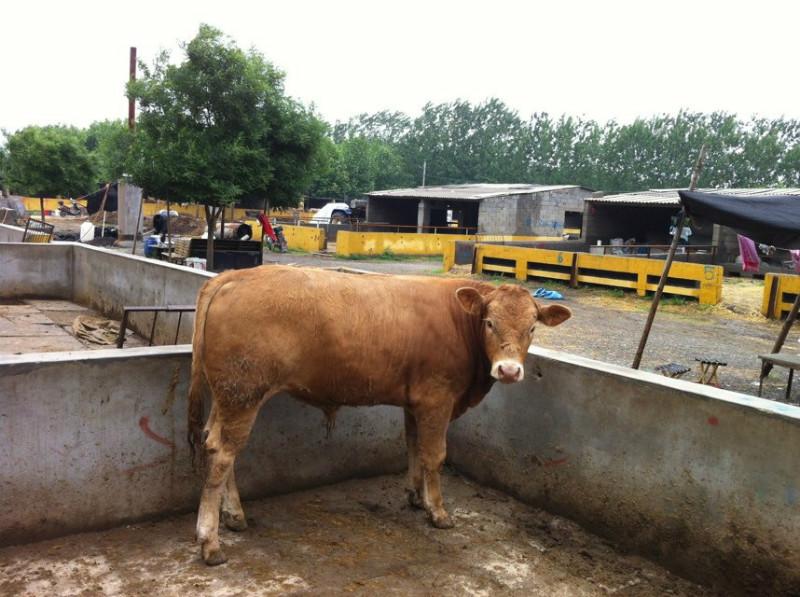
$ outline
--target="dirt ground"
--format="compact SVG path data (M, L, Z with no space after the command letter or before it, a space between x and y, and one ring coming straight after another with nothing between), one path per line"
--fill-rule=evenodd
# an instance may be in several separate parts
M405 501L402 475L360 480L244 503L250 528L242 533L220 532L229 563L212 569L203 564L193 540L195 516L187 515L0 550L0 595L261 595L274 594L441 595L499 595L586 596L620 594L635 596L712 595L710 591L673 575L645 559L615 551L613 546L565 519L531 508L501 493L474 484L458 476L445 475L444 490L457 527L447 532L430 527L421 511L410 508Z

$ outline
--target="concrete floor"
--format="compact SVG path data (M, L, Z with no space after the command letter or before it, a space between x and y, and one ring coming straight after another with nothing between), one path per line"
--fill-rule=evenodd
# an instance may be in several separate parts
M241 534L222 530L221 538L230 562L212 569L203 564L193 541L195 515L187 515L0 550L0 595L195 595L335 594L388 595L555 595L572 596L620 594L629 595L711 595L707 590L675 576L644 559L616 552L610 544L564 519L527 506L503 494L483 488L453 474L445 477L445 496L457 528L445 531L429 527L422 512L409 508L404 500L402 475L361 480L245 503L250 528Z
M100 313L67 300L41 299L5 299L0 302L0 354L20 354L34 352L72 351L109 348L113 346L85 342L76 337L72 330L73 321L80 315L102 317ZM146 345L145 341L129 330L126 336L125 348Z

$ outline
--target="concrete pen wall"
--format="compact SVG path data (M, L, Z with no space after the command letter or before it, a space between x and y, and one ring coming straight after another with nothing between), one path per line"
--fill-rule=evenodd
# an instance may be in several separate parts
M187 386L191 361L190 346L32 354L0 358L0 520L0 544L11 544L110 526L172 512L196 509L202 480L191 468L186 434ZM244 498L291 491L359 477L402 471L406 464L402 411L386 407L341 410L331 437L326 437L323 414L287 396L279 394L263 407L247 447L237 460L237 481Z
M121 319L123 306L195 305L200 287L216 274L141 257L74 243L73 301L93 308L113 318ZM161 313L158 317L155 338L155 344L174 344L178 314ZM145 337L149 337L151 323L153 319L153 313L141 313L131 315L129 326ZM192 312L182 315L178 343L191 343L194 318Z
M800 408L538 348L533 348L527 360L525 381L511 386L496 386L482 403L451 426L447 456L454 466L479 481L510 492L526 501L571 518L627 548L653 558L696 580L763 594L790 592L800 585Z
M66 242L45 244L25 243L0 243L0 297L62 298L93 308L110 318L121 319L123 306L195 305L200 286L216 274L83 244ZM158 318L155 333L155 344L174 344L178 314L161 313ZM153 317L152 312L131 315L128 326L148 338ZM178 343L191 343L194 316L191 312L182 316Z

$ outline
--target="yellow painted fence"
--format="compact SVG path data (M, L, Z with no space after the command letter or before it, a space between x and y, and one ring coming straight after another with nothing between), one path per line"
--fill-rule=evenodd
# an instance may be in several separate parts
M336 252L338 256L367 255L379 255L388 252L403 255L443 255L446 246L453 244L456 240L465 241L475 241L475 235L401 233L367 232L359 232L339 231L337 235Z
M170 209L184 215L205 219L205 213L203 205L170 203ZM166 201L145 201L142 208L143 217L151 217L160 211L166 209ZM248 219L247 212L260 211L255 209L234 208L232 217L230 208L226 208L225 215L225 221ZM69 199L44 198L44 208L46 212L52 212L58 209L58 202L61 201L68 206L70 205ZM40 208L40 199L35 197L23 197L23 203L27 211L39 213ZM291 211L272 209L269 217L278 218L294 218ZM304 220L313 217L313 212L300 212L299 217ZM78 202L85 205L85 199Z
M762 303L761 312L765 317L773 319L779 319L790 311L797 295L800 291L800 275L790 274L781 274L767 273L764 279L764 289Z
M542 241L561 241L562 237L526 236L446 234L374 232L360 232L338 231L337 236L336 251L338 256L367 255L379 255L388 252L399 255L444 255L453 248L455 241L519 242Z
M568 281L636 290L640 296L657 289L659 279L664 267L664 261L640 258L612 256L530 248L477 244L475 251L475 273L512 274L519 280L526 280L530 277ZM701 304L716 304L721 300L723 267L688 263L672 263L664 293L697 298ZM446 254L444 258L444 268L446 272L452 266L453 256Z
M309 226L297 226L280 224L289 249L307 252L316 252L323 251L327 248L326 236L324 228ZM253 240L262 240L263 236L263 232L261 224L256 220L245 220L245 222L253 228Z

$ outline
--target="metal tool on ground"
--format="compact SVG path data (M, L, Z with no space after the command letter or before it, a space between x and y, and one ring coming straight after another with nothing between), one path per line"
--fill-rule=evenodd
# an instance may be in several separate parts
M660 373L665 376L674 379L679 378L690 371L691 371L691 367L676 363L667 363L655 367L655 371Z
M706 385L711 385L719 387L718 368L721 367L727 366L727 362L721 361L717 359L703 357L694 359L700 363L700 376L698 383Z

